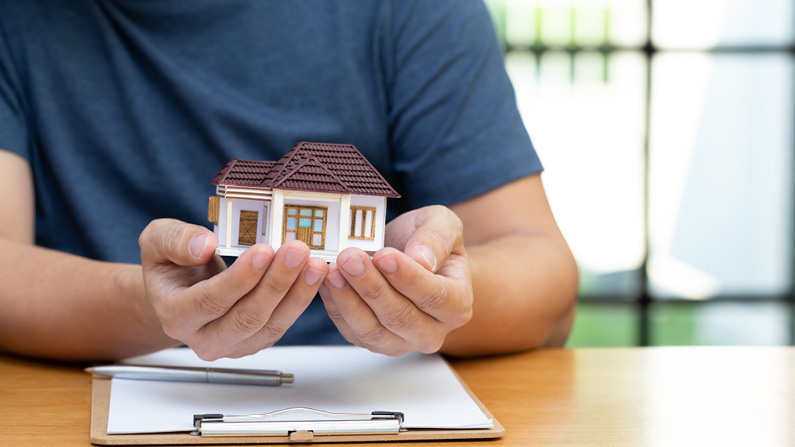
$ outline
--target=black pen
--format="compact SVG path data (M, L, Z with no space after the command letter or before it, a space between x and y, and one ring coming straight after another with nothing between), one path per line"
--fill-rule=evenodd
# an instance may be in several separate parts
M257 385L274 386L293 383L294 379L293 374L283 373L279 371L194 367L168 367L121 365L86 367L85 372L110 377L126 379L164 381Z

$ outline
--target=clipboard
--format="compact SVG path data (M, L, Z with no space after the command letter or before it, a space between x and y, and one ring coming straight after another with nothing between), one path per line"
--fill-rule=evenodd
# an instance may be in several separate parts
M107 434L110 401L111 379L98 376L93 377L92 386L90 440L92 444L103 445L195 445L218 444L275 444L308 443L373 442L488 439L501 437L505 432L504 427L498 422L455 371L451 368L453 373L464 389L484 414L493 421L493 427L488 429L402 429L395 433L373 433L351 434L341 431L330 433L316 433L309 429L299 429L283 435L267 435L259 434L208 436L186 433L124 434Z

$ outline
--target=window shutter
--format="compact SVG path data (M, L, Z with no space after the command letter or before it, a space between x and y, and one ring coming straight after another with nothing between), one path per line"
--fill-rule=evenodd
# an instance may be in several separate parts
M214 224L218 224L220 203L220 198L217 196L213 196L209 198L208 215L208 221Z

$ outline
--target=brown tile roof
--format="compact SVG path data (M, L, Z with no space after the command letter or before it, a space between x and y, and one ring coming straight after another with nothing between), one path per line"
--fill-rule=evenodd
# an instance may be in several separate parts
M331 191L346 192L350 193L352 191L341 180L327 169L315 158L310 156L302 159L299 163L277 181L273 180L272 188L295 190L327 192Z
M212 184L219 185L225 185L244 186L249 187L262 185L266 175L274 166L276 162L268 161L253 161L234 158L220 171L212 181Z
M267 162L232 159L211 182L218 185L253 186L257 187L322 192L328 192L384 196L396 198L400 196L386 181L381 175L353 145L324 143L300 142L295 146L277 162Z

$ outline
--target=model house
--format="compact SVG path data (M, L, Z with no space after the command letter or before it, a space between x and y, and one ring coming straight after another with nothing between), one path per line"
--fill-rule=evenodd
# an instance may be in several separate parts
M216 196L210 198L208 218L214 225L214 230L220 241L216 253L226 256L238 256L250 246L259 243L267 243L277 250L284 242L296 239L303 241L310 247L313 255L332 261L345 247L357 247L372 253L383 247L387 197L401 197L353 145L305 142L300 142L278 161L253 161L232 158L212 181L216 188Z

